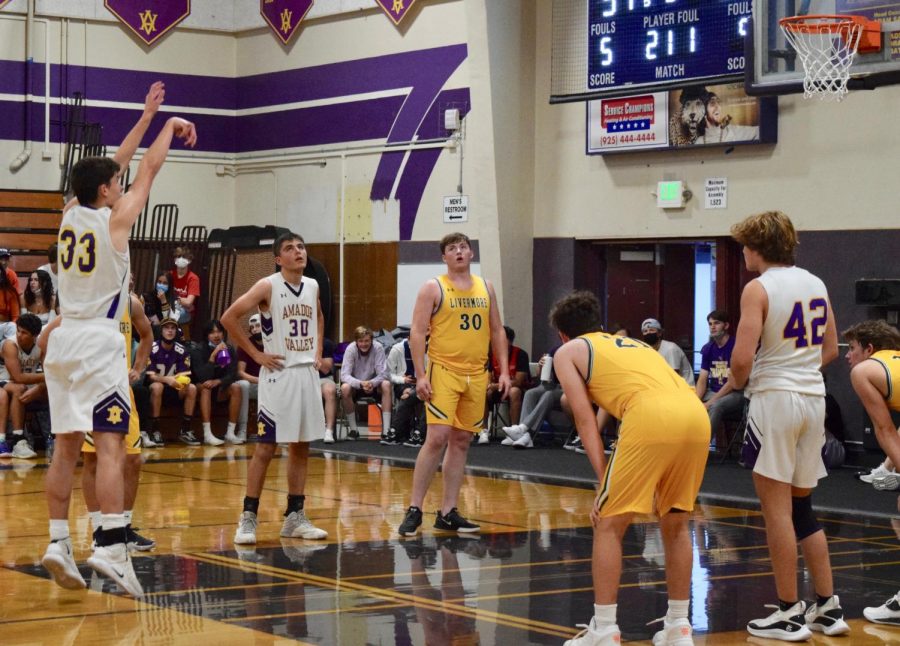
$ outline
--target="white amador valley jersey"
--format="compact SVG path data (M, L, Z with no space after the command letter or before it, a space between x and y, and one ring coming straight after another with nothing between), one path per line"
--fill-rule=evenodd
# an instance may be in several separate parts
M285 368L296 366L313 364L316 360L319 287L315 279L303 276L300 286L290 285L279 272L267 278L271 284L271 294L268 313L261 313L261 326L265 353L283 355Z
M792 267L771 267L757 278L767 293L768 310L761 337L749 380L748 393L772 390L784 390L801 394L825 396L825 386L820 368L822 363L822 348L828 316L829 301L826 287L822 280L802 268Z
M64 318L79 319L102 319L121 320L128 304L129 251L119 252L113 246L109 232L110 208L106 207L98 209L77 205L68 210L62 219L58 239L60 313Z

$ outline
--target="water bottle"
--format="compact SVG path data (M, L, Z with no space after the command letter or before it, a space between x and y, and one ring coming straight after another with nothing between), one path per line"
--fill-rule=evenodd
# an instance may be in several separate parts
M544 383L548 383L551 381L552 365L552 358L549 354L545 354L543 363L540 375L540 381Z
M216 362L219 366L224 368L228 366L231 362L231 356L230 352L227 347L220 351L216 356Z

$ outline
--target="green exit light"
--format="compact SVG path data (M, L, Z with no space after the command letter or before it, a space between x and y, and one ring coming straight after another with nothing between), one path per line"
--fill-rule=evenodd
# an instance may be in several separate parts
M661 208L680 208L684 206L684 185L683 181L659 181L657 188L657 206Z

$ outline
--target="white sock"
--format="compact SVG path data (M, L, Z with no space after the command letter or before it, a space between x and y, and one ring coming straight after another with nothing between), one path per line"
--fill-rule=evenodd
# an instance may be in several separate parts
M125 519L125 513L119 514L102 514L102 518L101 522L103 530L110 530L124 528L126 524Z
M125 522L126 526L132 524L133 510L125 510L123 513L125 520Z
M69 527L67 519L50 519L49 524L50 541L62 540L69 537Z
M211 427L211 423L207 422L203 422L202 425L204 435L207 436L212 434Z
M602 627L616 624L617 604L603 605L594 604L594 615L596 628Z
M383 412L382 415L383 424L383 428L385 431L391 428L391 412Z
M100 511L89 511L89 515L91 524L93 531L99 530L102 525L102 515Z
M352 412L347 415L349 426L351 431L358 431L356 415Z
M13 441L16 442L25 438L23 429L13 429L12 432L13 437Z
M689 600L676 600L668 599L668 609L666 617L666 621L671 623L678 619L688 619Z
M228 422L227 428L226 435L230 436L234 435L234 434L236 427L236 423Z

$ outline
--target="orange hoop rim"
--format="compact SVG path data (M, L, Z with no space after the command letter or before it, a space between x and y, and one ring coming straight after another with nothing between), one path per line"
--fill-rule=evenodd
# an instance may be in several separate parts
M832 14L815 14L811 15L790 16L780 19L779 24L786 30L796 33L826 33L839 34L844 30L857 26L864 28L869 21L864 17L856 15Z

